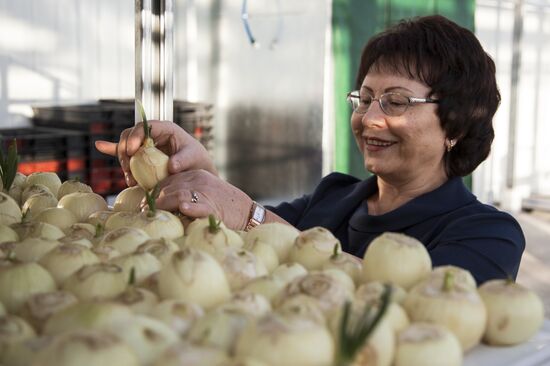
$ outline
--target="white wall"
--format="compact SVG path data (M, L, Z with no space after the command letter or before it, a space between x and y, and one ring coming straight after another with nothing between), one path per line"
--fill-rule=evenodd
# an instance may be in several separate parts
M534 195L550 195L550 160L546 158L547 138L550 134L550 123L547 116L548 106L550 99L550 34L550 0L523 0L523 33L520 46L521 54L521 65L519 71L517 115L515 152L513 156L509 148L510 108L512 85L511 75L514 14L514 6L518 0L478 0L476 4L476 33L484 47L494 60L497 68L497 77L502 97L502 102L494 120L495 139L490 157L474 174L474 191L479 198L485 201L501 204L503 208L514 211L521 209L521 199ZM506 175L512 158L514 159L513 170L513 187L507 185Z
M130 97L134 95L134 0L16 0L0 0L0 87L0 128L10 127L22 124L21 114L30 114L29 105L43 102L80 101L100 98L115 98Z

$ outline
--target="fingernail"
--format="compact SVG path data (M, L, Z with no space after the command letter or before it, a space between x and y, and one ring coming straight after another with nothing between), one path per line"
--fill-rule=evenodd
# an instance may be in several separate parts
M190 204L186 203L183 203L182 205L182 209L185 210L189 210L190 208Z

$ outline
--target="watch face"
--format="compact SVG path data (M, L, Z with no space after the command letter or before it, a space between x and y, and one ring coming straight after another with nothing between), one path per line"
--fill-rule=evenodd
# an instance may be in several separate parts
M253 219L259 223L262 223L264 219L265 213L265 209L262 207L258 205L257 205L253 213Z

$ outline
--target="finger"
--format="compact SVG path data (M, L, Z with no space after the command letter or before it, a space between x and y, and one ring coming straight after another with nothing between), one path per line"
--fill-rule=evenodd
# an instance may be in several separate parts
M117 156L117 143L100 140L96 140L98 141L95 141L95 146L97 150L104 154L106 154L114 157Z
M131 173L129 161L130 161L130 156L128 156L126 152L127 140L128 136L132 129L125 129L121 134L119 142L117 148L117 156L122 169L124 173L125 179L128 186L133 186L137 184L137 183Z
M167 193L164 189L156 200L156 207L163 210L170 211L178 211L180 206L183 202L187 202L191 203L191 199L192 199L190 190L186 189L177 189L179 190Z
M128 133L126 140L125 153L129 156L133 156L137 151L143 143L145 136L144 127L143 129L144 123L140 122L133 127Z
M219 217L214 210L208 203L203 203L199 202L195 203L184 202L180 205L179 210L183 215L189 217L194 218L198 218L207 217L212 214L216 217Z

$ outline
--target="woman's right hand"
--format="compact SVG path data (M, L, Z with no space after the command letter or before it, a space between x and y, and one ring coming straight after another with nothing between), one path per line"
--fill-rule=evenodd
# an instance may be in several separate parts
M151 128L151 137L155 142L155 146L169 156L169 160L168 169L170 174L174 174L185 171L203 169L217 176L217 173L214 164L208 152L201 143L190 135L177 124L169 121L149 121ZM125 175L126 182L129 186L133 186L137 184L130 171L129 159L135 154L143 142L144 138L143 124L141 122L132 128L127 129L122 132L118 143L98 140L95 143L96 148L101 152L118 158Z

